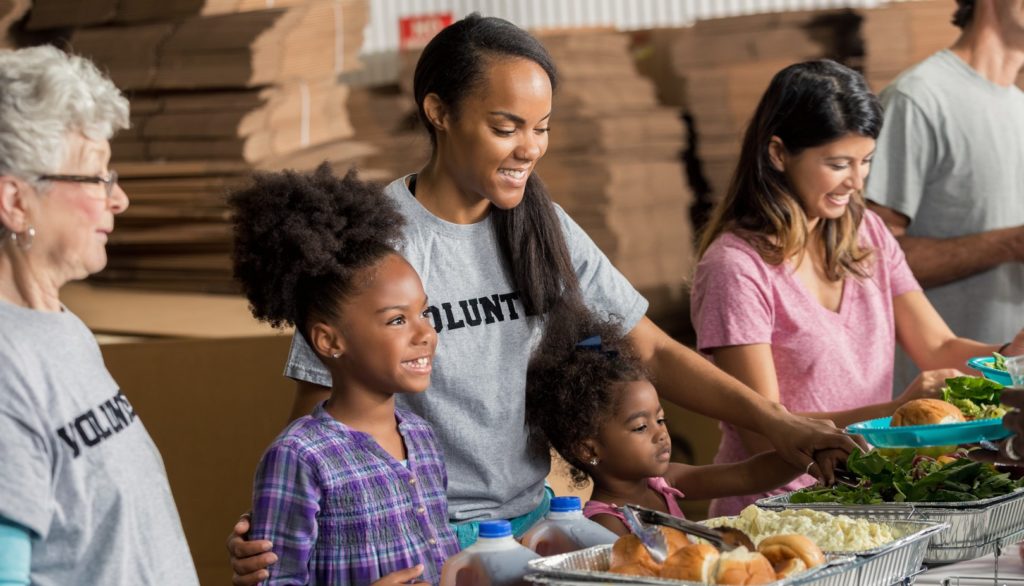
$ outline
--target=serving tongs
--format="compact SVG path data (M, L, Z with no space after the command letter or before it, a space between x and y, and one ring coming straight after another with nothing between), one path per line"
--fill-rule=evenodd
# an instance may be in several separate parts
M668 556L667 542L664 535L656 526L648 525L641 521L637 512L638 507L627 505L620 508L627 526L634 535L639 539L655 562L659 564L664 563Z
M660 543L664 543L664 535L654 527L645 526L643 524L666 526L705 540L711 543L722 551L730 551L742 546L753 552L756 549L751 539L743 531L733 528L724 527L720 528L713 528L654 510L634 505L624 505L621 509L631 530L647 545L645 538L636 531L629 521L630 517L634 516L639 525L644 527L643 531L655 534L662 539ZM668 551L666 546L662 551Z
M835 465L833 469L833 474L836 484L840 484L854 488L860 486L861 482L861 478L857 475L847 469L844 462L840 462Z

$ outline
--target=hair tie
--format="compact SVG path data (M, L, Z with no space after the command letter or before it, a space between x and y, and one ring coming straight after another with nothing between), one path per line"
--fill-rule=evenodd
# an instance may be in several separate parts
M616 358L620 354L615 350L604 350L603 347L601 338L598 334L584 339L575 345L575 349L599 352L609 358Z

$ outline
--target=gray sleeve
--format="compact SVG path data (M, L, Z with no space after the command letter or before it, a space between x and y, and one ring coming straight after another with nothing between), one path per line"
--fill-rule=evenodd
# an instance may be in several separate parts
M866 198L904 214L913 221L918 212L927 182L929 171L935 165L937 138L933 126L918 104L905 94L894 89L882 93L885 117L866 187Z
M41 538L46 537L53 512L52 496L53 492L51 471L52 455L47 446L45 425L40 417L40 406L30 399L30 390L16 368L6 369L0 384L0 480L0 517L25 527Z
M637 291L611 262L579 225L568 216L560 206L556 206L562 225L567 244L586 304L591 310L608 317L620 318L623 327L627 332L632 330L647 313L648 301Z
M292 341L284 373L285 376L299 381L307 382L326 387L332 387L332 380L331 375L320 359L309 346L302 334L297 331L293 335Z

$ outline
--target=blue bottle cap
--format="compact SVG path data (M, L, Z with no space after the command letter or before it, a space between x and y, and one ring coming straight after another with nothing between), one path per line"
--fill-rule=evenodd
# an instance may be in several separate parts
M557 497L553 497L550 502L550 511L557 513L572 512L581 510L581 501L579 497L575 496L561 496Z
M479 523L479 538L498 538L507 537L512 535L511 525L509 521L505 520L491 520L487 521L483 521Z

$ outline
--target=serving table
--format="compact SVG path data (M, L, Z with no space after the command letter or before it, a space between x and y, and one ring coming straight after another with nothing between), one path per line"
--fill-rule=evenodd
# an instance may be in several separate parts
M932 567L917 576L915 584L919 586L994 586L998 585L1015 586L1024 586L1024 561L1020 556L1018 547L1015 545L1006 549L998 559L992 553L975 559L952 564Z

